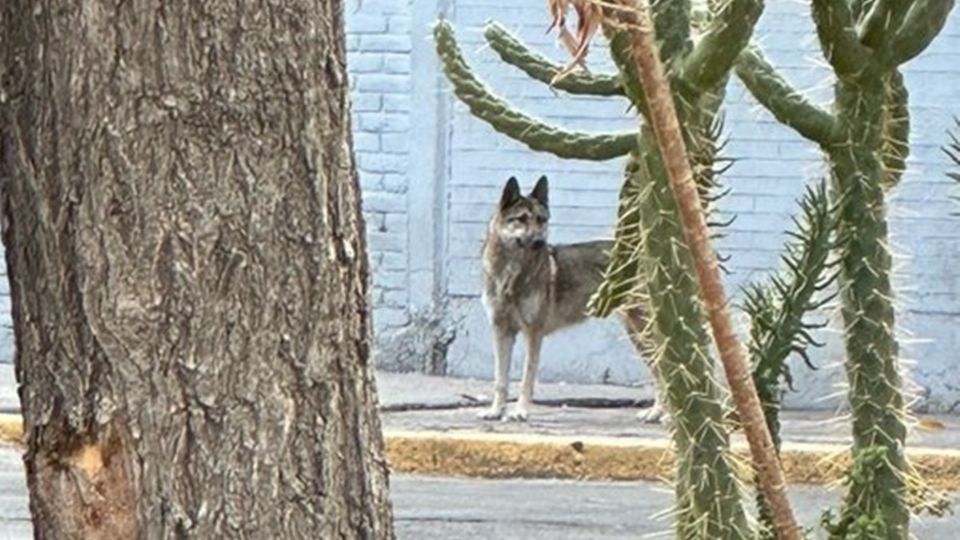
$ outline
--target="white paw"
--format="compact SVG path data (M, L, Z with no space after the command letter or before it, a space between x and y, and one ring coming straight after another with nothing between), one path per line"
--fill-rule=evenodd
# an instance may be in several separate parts
M497 405L489 408L481 412L477 415L479 419L486 420L499 420L503 417L504 413L505 407Z
M507 421L516 422L526 422L529 416L529 413L527 407L521 406L517 406L512 409L506 418Z
M643 423L650 424L659 424L663 422L665 414L665 412L658 401L648 408L641 411L637 414L637 418Z

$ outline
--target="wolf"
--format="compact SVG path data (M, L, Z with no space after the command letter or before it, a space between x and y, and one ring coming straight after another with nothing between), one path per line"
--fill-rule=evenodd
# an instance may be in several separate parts
M532 191L524 197L516 177L510 177L504 186L499 203L489 223L482 249L483 281L482 300L492 328L495 360L495 389L491 407L479 415L484 419L527 420L533 397L543 338L556 331L585 321L588 300L600 284L613 243L607 239L564 245L552 245L548 243L550 212L547 177L541 175ZM526 355L519 397L514 409L505 416L512 353L518 334L522 334L526 344ZM641 415L645 421L658 422L661 416L658 399L656 405Z

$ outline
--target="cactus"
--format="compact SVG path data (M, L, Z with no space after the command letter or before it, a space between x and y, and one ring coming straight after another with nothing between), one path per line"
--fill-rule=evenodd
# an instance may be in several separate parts
M472 74L457 46L451 24L440 21L434 31L437 50L454 91L474 114L502 133L534 149L566 158L603 160L629 154L621 195L615 244L604 284L590 304L598 316L639 305L651 314L640 341L650 344L652 370L663 386L667 407L675 417L673 437L678 454L676 531L679 539L736 539L752 537L741 498L741 489L730 454L728 428L724 423L725 391L713 377L715 369L690 252L684 241L677 207L653 132L645 126L633 134L592 135L568 132L520 113L499 99ZM718 111L727 79L742 45L746 43L763 6L759 0L735 0L717 4L705 16L696 47L693 42L694 25L689 1L655 2L652 8L663 60L669 68L674 96L698 185L706 201L713 199L717 145L714 136ZM618 75L591 75L575 72L558 79L565 69L531 52L499 26L490 25L484 35L499 57L537 79L565 92L624 97L638 112L646 113L643 95L627 49L626 32L612 27L605 28Z
M835 272L825 275L833 243L834 215L829 204L825 183L814 189L808 189L800 204L803 217L795 220L796 230L790 233L793 241L786 246L782 260L786 270L783 274L773 276L766 285L753 285L747 288L743 308L751 319L749 348L753 365L753 378L764 409L764 415L776 449L779 454L781 441L779 414L782 389L784 385L792 388L792 375L786 360L793 353L799 355L810 368L814 368L806 351L807 347L821 345L812 338L810 331L823 325L804 321L806 313L821 307L834 297L828 296L814 300L815 295L834 282ZM763 497L757 496L761 538L775 538L771 510Z
M899 68L924 50L942 29L953 0L923 0L895 2L887 0L812 0L812 14L823 53L836 75L833 113L807 102L769 65L755 46L748 47L738 58L736 74L756 99L779 120L820 146L829 162L832 187L830 195L837 210L837 253L842 317L845 326L846 366L853 419L853 467L848 477L848 490L837 522L828 527L832 538L907 539L909 518L908 491L915 480L904 454L906 427L905 401L896 335L886 208L887 192L899 183L908 149L907 95Z
M442 61L444 72L452 84L455 93L469 108L472 114L489 123L494 129L515 139L534 150L551 153L562 158L593 160L606 160L626 155L635 148L637 135L633 132L618 134L591 134L567 131L548 125L518 111L496 96L472 73L455 40L452 26L446 22L441 22L436 25L434 32L436 47Z
M810 335L811 330L823 327L804 320L806 314L821 307L833 299L832 295L814 300L815 295L830 286L835 281L836 273L824 275L828 267L828 259L833 247L834 214L830 208L825 184L814 188L809 188L800 202L802 218L793 220L797 229L789 233L793 241L787 245L781 258L786 270L783 274L773 276L766 285L752 285L747 288L743 309L751 319L749 348L754 367L753 373L764 407L768 409L767 419L776 447L780 446L778 412L780 401L779 396L783 383L792 388L792 376L786 361L792 352L799 355L810 368L815 369L806 351L808 346L820 346Z

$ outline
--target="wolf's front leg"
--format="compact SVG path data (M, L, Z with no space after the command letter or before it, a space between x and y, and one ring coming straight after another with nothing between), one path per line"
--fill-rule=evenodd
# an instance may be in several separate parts
M521 387L521 392L514 410L508 416L508 420L519 421L526 421L529 415L529 409L532 403L539 363L542 340L542 336L537 333L528 333L526 336L526 357Z
M504 413L506 404L509 380L509 372L512 353L517 333L494 326L495 368L495 387L493 401L491 408L479 414L481 419L492 420L501 419Z

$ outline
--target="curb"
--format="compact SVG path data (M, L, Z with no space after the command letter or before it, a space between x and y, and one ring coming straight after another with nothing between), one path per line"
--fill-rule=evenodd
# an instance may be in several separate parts
M495 434L481 432L389 431L385 432L387 460L394 472L496 478L545 478L591 480L668 480L672 474L675 455L666 439ZM781 458L786 478L791 484L825 485L840 481L850 461L849 446L788 442L783 445ZM960 490L960 450L915 447L906 450L911 463L933 488L945 490ZM734 442L733 446L743 481L752 481L747 444Z
M22 444L23 432L22 418L20 414L8 413L0 413L0 443L13 444Z
M539 478L630 481L641 480L662 481L671 478L675 454L666 439L612 437L581 437L492 433L467 431L402 431L386 430L384 434L387 460L393 472L492 478ZM786 479L792 484L824 485L840 481L850 461L849 446L785 442L780 453ZM933 488L945 490L960 490L960 450L913 447L907 449L907 454L914 466ZM4 413L0 415L0 443L22 444L23 427L20 415ZM742 442L734 442L733 446L744 481L751 480L748 449Z

